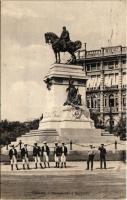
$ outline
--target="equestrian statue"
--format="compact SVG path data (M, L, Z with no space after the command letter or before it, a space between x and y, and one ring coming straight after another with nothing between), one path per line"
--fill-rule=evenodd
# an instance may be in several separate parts
M67 52L71 54L72 58L70 62L71 64L75 64L76 63L76 59L75 52L79 49L81 48L82 44L81 42L77 40L78 41L72 42L70 39L69 32L67 31L65 26L64 25L63 30L60 37L59 37L55 34L51 32L49 32L45 33L45 39L46 43L51 44L52 44L52 47L55 55L56 61L56 63L60 63L61 62L60 57L60 52Z

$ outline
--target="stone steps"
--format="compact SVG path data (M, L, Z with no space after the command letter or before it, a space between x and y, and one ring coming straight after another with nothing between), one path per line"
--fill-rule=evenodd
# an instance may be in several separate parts
M88 144L93 143L109 143L115 141L116 137L116 136L112 135L114 136L101 136L101 130L99 129L84 129L86 130L82 129L77 130L75 129L61 129L61 140L65 140L67 142L71 140L75 143L90 143Z
M56 130L54 129L38 129L36 130L31 130L28 134L27 132L24 136L23 134L22 136L17 138L16 142L18 143L20 139L23 143L31 144L32 146L35 142L40 143L44 143L42 142L46 140L49 144L51 142L55 142L57 140L58 134Z
M117 137L112 135L102 136L101 134L101 130L99 129L78 129L80 130L72 129L61 129L60 135L58 135L57 131L54 129L41 129L43 130L37 129L39 130L33 130L26 134L19 137L18 137L16 141L11 143L15 145L19 143L20 139L23 143L26 143L30 145L32 145L36 142L42 145L45 140L49 143L53 143L56 141L60 141L60 142L64 141L65 143L69 143L71 139L73 143L95 144L99 144L103 143L106 144L111 143L118 139Z

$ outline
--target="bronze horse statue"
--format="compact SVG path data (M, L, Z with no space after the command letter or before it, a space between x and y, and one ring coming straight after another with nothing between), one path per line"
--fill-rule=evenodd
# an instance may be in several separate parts
M66 43L66 48L63 47L63 43L62 42L57 35L51 32L47 32L49 33L45 33L45 39L46 43L51 44L55 55L56 61L56 63L60 63L61 62L60 57L60 52L67 52L71 54L72 58L70 62L73 64L76 63L76 57L74 52L75 52L79 49L81 48L82 44L81 42L77 40L77 41L74 42L70 41Z

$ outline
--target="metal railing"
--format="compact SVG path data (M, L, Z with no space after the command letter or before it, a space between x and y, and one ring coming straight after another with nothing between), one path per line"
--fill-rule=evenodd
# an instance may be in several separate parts
M93 50L89 51L83 50L85 49L77 51L76 55L77 59L87 58L96 57L111 55L114 55L123 54L127 53L127 47L117 46L113 46L115 47L105 47L98 50Z
M112 113L114 113L118 112L118 107L112 107L111 109ZM104 112L105 112L109 113L110 111L110 107L104 107Z

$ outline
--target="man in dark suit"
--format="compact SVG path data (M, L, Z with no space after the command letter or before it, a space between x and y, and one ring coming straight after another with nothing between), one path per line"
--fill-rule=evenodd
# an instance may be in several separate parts
M21 156L23 164L23 168L25 171L25 164L27 164L27 169L31 169L29 168L29 164L28 153L27 144L25 144L23 148L21 150Z
M54 158L56 165L56 166L54 167L59 168L60 160L61 153L60 148L58 145L58 142L55 142L54 153Z
M35 162L35 169L37 169L37 163L39 163L41 168L43 168L42 165L40 157L41 151L41 150L39 146L37 146L37 143L35 143L33 149L33 155Z
M93 170L93 164L95 153L93 149L94 148L93 145L90 145L90 150L88 152L88 156L87 165L87 169L85 170L89 170L89 163L91 163L91 170Z
M47 162L49 169L50 167L49 162L49 158L50 150L48 146L46 141L43 142L44 146L42 146L42 155L45 168L46 168L46 164Z
M66 161L67 151L68 153L67 147L66 147L64 142L62 142L62 145L60 149L61 157L61 168L63 168L63 164L66 169Z
M15 165L17 170L18 170L17 157L17 151L14 146L15 145L11 145L12 148L9 150L9 154L11 165L11 170L13 170L13 165Z
M104 149L104 144L101 144L101 148L100 146L98 149L100 152L100 167L102 170L102 165L104 162L104 169L106 169L106 152L107 154L105 147Z

